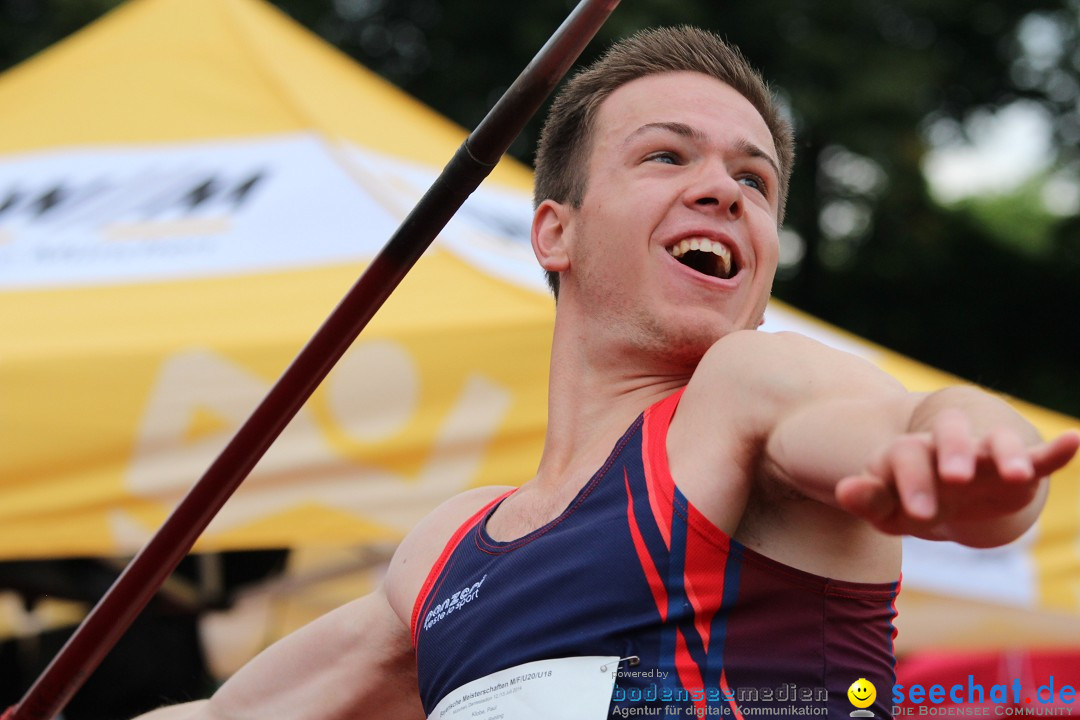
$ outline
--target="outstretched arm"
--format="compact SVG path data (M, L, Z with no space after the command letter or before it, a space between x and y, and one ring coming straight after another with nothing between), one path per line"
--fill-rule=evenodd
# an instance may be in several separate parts
M932 539L949 539L975 546L996 546L1014 539L1032 525L1044 503L1049 475L1069 463L1080 445L1080 435L1071 432L1044 443L1031 425L999 397L972 387L958 386L927 395L908 392L893 378L862 359L832 349L799 335L748 332L732 335L717 343L703 362L712 380L725 388L720 395L740 410L751 444L761 445L754 464L762 477L787 485L802 495L842 509L891 534L909 534Z
M371 594L340 607L269 647L235 674L207 701L163 708L143 716L139 720L251 720L273 718L284 720L342 720L359 717L390 720L407 720L425 717L418 696L415 665L408 632L389 604L381 588Z
M210 700L158 709L137 720L352 720L357 717L373 720L421 720L425 716L419 697L415 656L407 621L428 572L455 530L480 507L506 491L505 487L485 486L457 495L429 514L406 536L393 557L382 585L369 595L338 608L270 646L243 667L220 688Z
M838 353L813 349L808 355L819 355L806 398L780 417L768 440L769 459L795 486L864 519L885 532L939 540L947 539L978 547L1001 545L1016 538L1034 523L1045 501L1048 476L1070 462L1080 444L1080 435L1070 432L1044 444L1033 426L1002 399L971 386L954 386L928 395L909 393L858 359Z

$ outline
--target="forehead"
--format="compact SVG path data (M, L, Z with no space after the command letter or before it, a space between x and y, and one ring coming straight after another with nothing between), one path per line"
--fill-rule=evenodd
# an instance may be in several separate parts
M650 75L635 79L619 87L602 102L597 113L594 131L594 149L598 151L620 145L637 130L648 124L677 122L686 124L716 141L733 140L749 140L775 154L775 143L765 121L751 102L729 85L705 74L693 72L672 72Z

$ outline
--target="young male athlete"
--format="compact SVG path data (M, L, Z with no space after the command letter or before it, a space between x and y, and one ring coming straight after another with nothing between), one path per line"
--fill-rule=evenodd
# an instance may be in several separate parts
M435 510L403 541L380 588L272 646L234 676L208 701L159 710L151 718L422 718L467 683L527 663L547 661L517 675L522 688L536 677L553 678L578 657L615 658L599 712L574 709L580 689L560 690L566 718L638 714L724 715L783 706L845 718L854 707L847 690L860 679L878 689L869 711L886 718L893 680L892 623L900 569L900 533L985 547L1009 542L1032 525L1044 501L1047 477L1075 455L1080 437L1070 433L1046 443L1006 403L970 387L955 387L926 395L912 394L870 364L799 336L758 333L777 265L778 237L793 154L791 133L761 80L736 51L707 32L685 28L650 31L628 39L570 82L550 111L538 154L533 249L558 290L546 443L536 476L519 489L485 487L462 494Z

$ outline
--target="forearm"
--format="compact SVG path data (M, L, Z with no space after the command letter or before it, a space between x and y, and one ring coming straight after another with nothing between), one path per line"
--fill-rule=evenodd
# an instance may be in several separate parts
M133 720L216 720L210 713L208 700L192 702L160 708L140 716Z
M271 646L239 670L209 700L162 708L142 716L137 720L252 720L270 718L285 720L341 720L363 716L371 720L410 720L424 717L418 695L415 666L407 630L387 604L384 594L377 592L335 610Z
M325 615L300 631L279 641L264 651L225 683L210 700L209 708L211 720L243 720L269 718L334 720L355 717L362 713L366 718L403 720L424 717L418 697L415 666L407 633L381 593L374 593Z

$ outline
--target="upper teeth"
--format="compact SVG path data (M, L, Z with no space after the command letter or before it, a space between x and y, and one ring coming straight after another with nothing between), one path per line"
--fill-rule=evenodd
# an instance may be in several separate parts
M730 273L732 260L730 251L723 244L704 238L688 238L670 247L669 251L673 257L678 258L682 256L687 252L692 250L712 253L720 259L724 277Z

